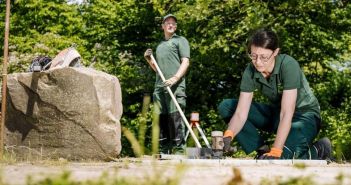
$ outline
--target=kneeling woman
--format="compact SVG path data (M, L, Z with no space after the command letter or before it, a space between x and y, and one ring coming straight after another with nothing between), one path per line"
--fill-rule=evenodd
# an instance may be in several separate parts
M325 159L330 158L331 154L331 144L328 138L324 138L313 144L312 143L319 131L320 127L320 110L318 101L313 94L305 77L297 61L289 55L283 54L279 54L278 37L273 31L266 29L260 29L254 33L249 42L249 55L251 62L244 71L240 87L240 95L238 100L232 99L224 99L219 106L219 112L224 119L229 122L228 127L224 135L224 151L229 152L231 142L235 137L244 151L248 154L256 150L258 159ZM259 130L277 134L273 144L270 149L259 132ZM252 101L255 89L259 91L270 100L270 104L257 103Z

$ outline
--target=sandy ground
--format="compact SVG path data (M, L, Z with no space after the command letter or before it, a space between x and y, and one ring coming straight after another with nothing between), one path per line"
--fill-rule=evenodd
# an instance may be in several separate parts
M148 180L152 179L165 180L179 175L181 185L197 184L222 185L227 184L234 176L233 168L238 169L236 175L240 174L246 184L259 184L264 179L284 181L296 177L311 177L315 184L343 184L347 185L351 184L351 164L339 164L333 163L327 164L322 162L304 163L305 168L298 168L296 164L292 164L289 162L270 162L258 163L253 160L193 160L189 161L173 160L154 160L146 158L147 159L121 159L115 162L80 162L54 161L46 161L31 163L1 164L2 175L2 179L5 184L18 185L26 184L26 180L29 176L35 181L40 180L46 177L54 177L60 175L63 171L67 171L71 172L71 179L76 181L95 180L99 178L103 173L109 174L109 177L118 178L131 178L135 180ZM341 181L336 180L341 175L345 178Z

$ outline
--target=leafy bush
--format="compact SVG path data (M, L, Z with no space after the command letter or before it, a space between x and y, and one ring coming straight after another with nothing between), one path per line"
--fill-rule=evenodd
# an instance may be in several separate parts
M10 57L9 72L22 72L27 69L32 59L38 55L47 55L53 57L61 50L76 43L86 66L93 57L97 59L96 68L118 77L122 87L124 113L121 121L122 125L136 135L139 141L145 145L144 152L151 152L151 111L142 116L142 104L144 93L152 93L155 75L143 58L144 51L148 48L154 49L163 36L160 26L162 16L168 13L174 13L178 18L178 34L187 37L191 46L191 64L187 76L187 92L188 98L186 115L193 111L200 112L201 124L209 138L211 130L224 130L226 126L217 113L217 107L222 99L237 97L239 93L239 87L243 70L249 61L246 45L250 34L259 27L270 27L277 32L281 40L281 52L291 55L300 63L321 105L324 127L320 136L328 136L336 147L338 159L350 159L350 121L350 70L351 36L350 32L351 22L351 3L343 0L327 1L312 1L308 0L294 1L277 0L264 2L260 0L244 1L127 1L91 0L87 3L77 4L68 4L66 0L51 1L17 0L12 2L11 10ZM123 148L122 155L134 155L127 139L123 136L122 141ZM4 21L5 13L4 3L0 3L0 17ZM140 126L145 128L146 137L138 135ZM329 61L339 61L334 64L342 67L335 70ZM3 36L4 24L0 22L0 32ZM3 44L2 36L0 40Z
M338 65L333 64L330 66L334 67L327 73L326 73L324 81L316 85L315 92L316 93L321 105L323 124L322 134L320 135L328 136L331 140L335 150L334 151L335 157L339 160L351 159L351 136L350 132L351 126L351 77L351 67L346 66L350 63L346 61L342 63L343 65L338 64Z

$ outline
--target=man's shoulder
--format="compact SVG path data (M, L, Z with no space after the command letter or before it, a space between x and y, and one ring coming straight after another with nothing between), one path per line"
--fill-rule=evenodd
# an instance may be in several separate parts
M182 39L187 40L185 37L177 34L175 34L171 37L174 39Z
M176 44L178 46L189 46L189 42L188 41L185 37L177 35L171 38L174 40L172 42Z

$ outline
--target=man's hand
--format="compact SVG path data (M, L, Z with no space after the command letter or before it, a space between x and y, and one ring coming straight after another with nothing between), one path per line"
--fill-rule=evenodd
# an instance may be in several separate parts
M269 159L280 159L282 152L282 150L277 148L273 148L275 147L271 148L270 152L264 154L258 159L264 159L262 160Z
M152 49L151 50L150 48L146 50L144 54L144 58L149 61L150 59L151 61Z
M165 83L162 83L166 86L171 86L178 82L179 78L180 77L174 76L170 78L163 82Z

